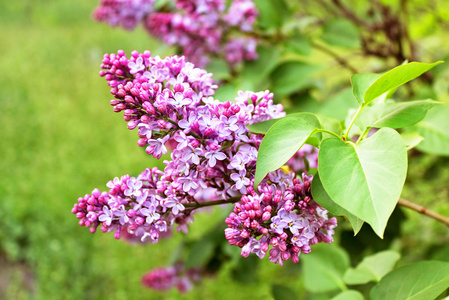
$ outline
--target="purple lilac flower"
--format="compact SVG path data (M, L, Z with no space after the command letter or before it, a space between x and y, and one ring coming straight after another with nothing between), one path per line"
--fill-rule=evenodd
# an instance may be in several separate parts
M310 246L321 242L329 243L333 241L334 229L337 223L335 218L328 219L326 210L313 201L310 190L310 183L311 177L304 174L301 179L296 178L291 181L279 181L275 184L270 185L265 181L258 186L258 193L249 188L248 195L243 195L240 202L236 203L233 211L225 221L229 227L224 231L230 245L235 245L242 248L242 256L248 257L249 253L254 253L262 259L268 252L270 262L282 265L285 260L291 259L294 263L298 262L300 253L309 253L311 250Z
M240 92L234 102L219 102L212 97L216 88L209 73L186 62L184 58L175 56L166 58L152 57L149 51L142 53L133 51L129 60L122 50L117 53L104 56L100 75L106 78L114 98L111 102L115 112L122 112L130 130L138 128L139 146L146 147L147 153L158 158L170 148L173 150L164 170L146 169L136 178L126 175L108 182L109 192L100 192L97 188L89 195L79 198L72 211L79 220L79 225L88 227L93 234L99 226L103 232L114 231L118 239L126 229L126 236L133 235L143 241L158 242L159 237L167 236L177 223L177 230L187 232L189 223L193 222L194 205L201 202L225 199L240 194L244 195L226 220L229 228L224 232L229 243L241 247L250 244L242 251L245 256L248 251L262 257L270 252L270 260L280 263L290 257L296 262L299 252L310 253L310 246L322 241L331 242L336 219L327 219L326 211L313 202L310 192L311 176L303 175L302 180L293 173L287 174L280 170L271 172L259 187L258 194L252 189L257 157L257 151L263 136L250 133L245 126L261 121L284 116L281 106L273 104L273 94L268 91L256 92ZM178 100L191 99L180 108L170 103L177 94ZM155 74L164 74L164 80L143 76L149 70ZM144 65L144 69L132 74L130 68L140 69L140 63Z
M94 13L94 18L98 21L107 23L113 26L121 26L126 29L131 30L141 21L149 34L170 45L176 45L188 59L200 67L208 63L211 56L221 56L233 67L245 60L252 60L257 59L256 47L258 42L256 38L246 36L254 32L253 25L259 15L253 0L233 0L227 9L224 0L172 0L176 9L171 11L166 11L170 5L164 7L164 11L155 11L154 0L101 0ZM144 71L143 76L161 82L165 80L159 69L153 67ZM142 59L138 59L128 63L132 74L139 72L143 69Z

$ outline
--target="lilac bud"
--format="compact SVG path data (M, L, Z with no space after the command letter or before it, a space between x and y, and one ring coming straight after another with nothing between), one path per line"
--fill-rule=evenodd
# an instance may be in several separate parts
M267 211L265 212L264 212L262 216L262 220L263 222L268 221L271 217L271 213Z
M263 235L267 235L269 232L267 228L261 227L259 230L259 232Z
M279 235L281 236L279 236L282 240L286 240L288 238L288 234L284 232L281 232L283 233Z
M286 261L287 260L290 258L290 253L287 251L283 251L285 252L282 252L281 256L282 260Z
M253 229L257 229L259 227L259 223L255 220L254 219L251 223L251 228Z
M241 237L245 239L249 237L250 233L249 231L245 230L243 230L240 235Z
M137 213L136 212L134 209L131 209L127 211L126 215L130 218L131 218L135 217Z
M139 147L143 147L147 145L148 140L146 138L142 138L138 140L137 143Z
M193 147L196 148L200 145L200 142L199 141L195 139L196 140L194 140L189 144Z
M176 83L173 88L174 92L178 92L182 93L184 91L184 87L181 85L182 84Z
M298 263L299 261L299 256L295 255L293 255L292 254L291 259L293 263Z
M115 231L114 236L115 239L120 239L121 235L120 226L119 229Z
M276 247L277 246L279 242L278 238L274 237L272 239L271 237L270 244L274 247Z
M76 212L76 218L80 219L85 217L86 215L86 214L82 212L78 212L77 214Z
M135 220L135 224L139 226L141 226L145 223L145 219L141 217L136 217Z

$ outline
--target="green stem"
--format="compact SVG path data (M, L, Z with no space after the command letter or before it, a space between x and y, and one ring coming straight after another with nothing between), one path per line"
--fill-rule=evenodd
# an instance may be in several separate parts
M347 141L350 130L352 127L355 121L360 113L364 107L362 106L360 106L358 110L354 116L349 126L348 127L346 132L344 136L344 140Z
M324 129L315 129L314 133L317 133L322 132L327 133L336 137L340 139L342 138L337 134L331 131Z
M364 131L359 137L356 142L356 145L358 145L365 137L368 133L371 128L372 127L366 127Z

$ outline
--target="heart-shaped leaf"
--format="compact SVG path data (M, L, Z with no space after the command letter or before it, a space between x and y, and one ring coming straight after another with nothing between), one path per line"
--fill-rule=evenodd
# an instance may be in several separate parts
M421 300L434 299L449 287L449 263L440 261L423 261L401 267L387 274L371 291L370 295L372 300Z
M401 137L395 130L388 128L382 128L371 137L362 141L359 145L347 144L338 139L327 139L322 142L319 154L319 164L318 168L322 185L332 200L359 218L370 224L378 236L382 238L388 220L400 196L406 175L407 165L407 158L406 149Z
M299 149L313 133L316 128L309 123L301 119L295 118L283 118L273 125L266 134L260 145L257 162L256 169L254 186L257 187L259 184L269 172L276 170L285 164Z
M352 226L354 231L355 236L360 230L364 222L337 204L332 200L324 189L318 174L316 174L313 178L311 189L314 201L327 210L331 213L338 216L346 216L350 222Z

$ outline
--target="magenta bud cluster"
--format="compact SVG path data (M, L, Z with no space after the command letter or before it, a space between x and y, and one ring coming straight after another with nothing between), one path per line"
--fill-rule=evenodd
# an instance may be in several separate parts
M328 219L327 211L313 201L310 189L312 177L303 173L302 179L296 178L293 172L286 174L281 169L269 174L266 181L259 185L257 194L252 188L247 195L243 195L240 202L236 203L233 210L225 221L228 226L224 233L229 244L242 248L242 256L247 257L251 253L258 255L262 260L268 253L268 258L271 262L282 265L284 261L291 259L293 263L298 263L300 253L310 253L312 245L322 242L331 243L337 222L335 218Z
M200 268L194 268L186 269L184 263L179 262L171 266L164 268L157 268L150 271L142 277L142 285L148 288L159 291L165 291L169 290L173 288L177 288L182 294L192 289L194 284L200 282L202 278L202 273Z
M225 0L176 0L168 1L164 7L155 10L154 0L102 0L94 13L94 18L99 21L107 23L113 26L121 26L128 30L133 29L140 21L149 34L170 45L174 45L180 48L183 54L192 62L199 66L205 66L209 61L211 56L223 57L232 67L245 60L252 60L257 59L257 39L250 35L253 31L253 25L257 18L258 12L253 0L234 0L228 6Z

